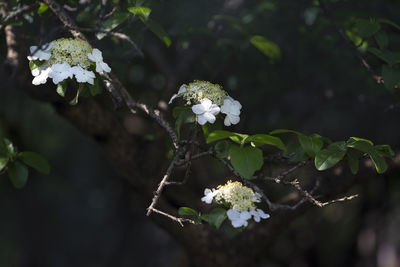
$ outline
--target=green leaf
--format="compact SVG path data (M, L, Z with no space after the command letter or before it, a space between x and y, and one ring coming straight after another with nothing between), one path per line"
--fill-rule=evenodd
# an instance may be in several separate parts
M305 153L303 149L299 143L293 143L286 146L286 150L284 151L284 155L287 156L293 154L289 160L290 163L294 163L299 162L304 159L305 159Z
M351 137L347 142L347 147L354 148L368 154L373 162L374 162L376 169L378 173L382 173L386 171L387 169L387 165L383 158L380 156L371 143L368 142L363 140L355 140L353 136L352 139Z
M206 221L211 225L216 227L218 230L222 224L227 217L226 212L226 210L222 208L216 208L212 210L211 213L206 215L206 214L201 216L202 219Z
M277 129L272 131L269 134L273 135L285 133L293 133L299 135L303 134L297 131L286 129Z
M206 141L207 144L212 143L212 142L224 139L229 138L233 141L239 144L244 144L248 137L248 135L231 132L223 130L218 130L210 133L207 138Z
M375 20L378 21L376 22L387 24L392 26L399 30L400 30L400 26L393 22L387 19L383 18L379 18Z
M16 148L10 140L6 138L5 137L2 141L2 146L7 156L11 157L15 154L17 150Z
M382 68L382 79L383 77L385 87L389 90L392 90L397 85L400 83L400 70L387 65L383 65Z
M27 165L31 167L44 174L49 174L50 170L50 166L47 160L39 154L34 152L25 151L18 154L18 158Z
M161 40L162 40L167 47L169 47L171 44L172 43L170 38L163 28L162 27L162 26L155 21L150 19L148 19L146 23L146 24L151 31Z
M123 12L117 12L113 14L113 16L103 22L103 30L108 31L110 31L114 29L120 25L122 23L129 17L129 13Z
M230 145L228 141L220 141L222 142L218 142L214 147L217 153L217 155L216 153L217 158L227 158L229 155L229 149Z
M249 146L245 147L240 147L236 145L232 144L229 151L231 163L235 170L242 176L247 179L252 179L254 173L262 167L263 163L263 156L262 151L258 148L253 147Z
M348 151L347 154L348 164L351 171L353 175L357 174L357 173L359 169L359 161L357 156L355 152L353 151Z
M374 37L380 49L385 49L388 45L388 37L386 33L382 30L379 31L379 32L374 35Z
M37 12L38 15L41 15L49 9L47 8L49 8L47 4L43 3L42 3L38 9Z
M8 165L8 175L15 188L21 188L26 184L28 177L28 171L27 167L23 164L17 161L15 162L10 162Z
M380 156L387 157L391 157L391 158L395 156L395 154L394 152L389 145L378 145L374 146L374 148L378 153Z
M128 10L130 12L137 16L139 16L141 20L146 21L147 21L148 18L151 12L151 9L147 7L142 6L139 6L135 7L129 7Z
M345 155L347 150L346 145L347 144L343 141L339 142L336 142L331 144L325 149L323 149L318 152L317 153L315 157L315 161L314 161L316 169L320 171L330 168L339 162Z
M40 67L40 65L42 65L39 60L32 60L28 62L30 63L29 64L30 70L32 70Z
M372 141L367 139L355 137L350 137L348 141L346 142L349 144L351 144L358 141L363 141L368 143L372 146L374 145Z
M386 49L379 50L379 49L373 47L369 47L368 50L368 52L370 52L381 59L390 65L394 65L395 64L400 63L400 53L398 52L393 52Z
M121 24L127 19L129 18L130 14L126 12L115 12L112 17L109 18L103 22L103 30L106 31L111 31L117 27ZM96 35L96 37L100 40L106 36L106 33L100 32L99 31Z
M198 216L198 212L195 210L191 208L187 207L180 207L178 210L179 215L185 215L194 216Z
M315 157L315 156L322 147L323 146L323 142L321 138L318 136L306 136L302 134L298 134L298 139L300 143L306 154L311 157Z
M358 30L358 34L363 38L368 38L372 36L380 30L380 24L375 21L367 20L363 19L359 19L356 21L356 25Z
M250 42L260 51L271 59L271 61L277 61L281 59L281 51L278 45L275 43L262 36L257 35L250 37Z
M66 84L63 80L63 82L58 83L56 91L61 97L65 97L65 95L67 88Z
M390 61L390 60L387 56L383 51L373 47L369 47L368 50L368 51L387 63L391 62Z
M257 134L249 137L245 140L246 143L250 142L254 142L263 144L270 145L274 146L282 150L285 150L285 146L281 140L280 138L273 136L265 134Z
M9 158L5 157L0 157L0 171L4 169L6 166L9 160Z

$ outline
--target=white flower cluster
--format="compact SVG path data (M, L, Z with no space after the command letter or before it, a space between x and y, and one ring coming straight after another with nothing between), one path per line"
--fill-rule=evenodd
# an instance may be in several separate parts
M217 187L217 189L210 189L206 188L204 192L204 196L201 200L207 204L211 204L213 200L221 204L228 204L230 208L227 212L227 216L231 221L233 227L237 228L242 227L247 227L249 219L253 218L255 222L260 222L260 218L265 219L271 217L261 209L257 209L255 203L261 202L261 196L250 188L242 185L242 183L235 181L237 182L228 181L225 185Z
M216 117L220 112L226 115L223 125L228 126L239 123L240 119L240 111L242 107L239 102L231 97L218 85L205 81L195 81L187 85L183 84L176 95L175 93L171 98L169 102L170 104L176 97L183 97L187 105L193 105L192 110L197 116L197 120L200 125L203 125L208 122L211 123L215 123Z
M57 84L68 78L72 78L75 76L76 81L80 83L85 83L94 84L95 74L90 68L94 63L96 67L96 72L110 72L111 68L107 64L103 62L102 52L96 48L92 48L89 43L83 40L70 38L61 38L45 44L40 47L36 46L30 46L30 55L27 60L34 61L37 67L31 70L32 75L35 77L32 82L35 85L43 84L47 82L47 78L51 78L54 84Z

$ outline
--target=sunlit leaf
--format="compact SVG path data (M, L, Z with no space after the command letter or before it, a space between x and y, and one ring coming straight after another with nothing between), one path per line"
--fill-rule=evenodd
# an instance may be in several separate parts
M342 141L343 142L336 142L329 145L328 147L317 152L314 163L317 170L321 171L330 168L339 162L345 155L347 150L346 145L346 143Z
M9 160L9 158L5 157L0 157L0 171L4 169L6 166Z
M248 137L245 141L247 142L245 143L251 142L255 142L261 144L271 145L276 147L282 150L285 150L285 146L281 140L280 138L273 136L265 134L258 134Z
M180 207L178 210L178 214L181 215L185 215L198 216L198 212L191 208L187 207Z
M382 173L386 171L387 169L387 165L384 159L380 156L371 143L363 140L355 140L353 136L352 139L351 137L347 142L347 147L353 148L365 153L369 155L371 159L374 163L377 171L378 173Z
M252 146L244 147L240 147L236 145L232 144L229 152L230 158L232 165L237 172L242 176L247 179L252 179L254 173L262 167L263 163L263 157L262 152L259 148L251 147Z
M129 11L135 15L139 16L141 20L147 21L148 18L151 12L151 9L147 7L141 6L137 6L135 7L129 7L128 10Z
M275 43L262 36L256 35L257 36L253 36L250 38L250 42L259 50L265 55L269 57L272 61L279 61L281 58L281 51L278 45Z

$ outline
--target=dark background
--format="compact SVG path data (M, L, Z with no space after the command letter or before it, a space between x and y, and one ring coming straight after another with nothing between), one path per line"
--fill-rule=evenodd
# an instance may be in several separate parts
M131 36L144 52L145 57L141 59L128 43L108 38L97 40L93 35L89 36L103 52L104 59L137 99L155 107L162 106L181 85L197 79L221 84L230 95L242 103L241 123L229 130L250 133L265 133L278 128L294 129L310 134L315 132L335 140L345 140L352 135L367 138L378 144L390 144L396 152L400 147L399 107L396 92L391 92L372 78L315 1L266 1L146 1L142 4L152 9L151 18L161 24L172 40L172 45L168 48L138 20L132 20L121 29ZM0 86L0 136L11 138L21 150L37 151L49 159L52 169L50 176L42 176L32 170L27 185L21 191L13 188L6 174L0 177L0 266L10 267L17 266L191 266L184 249L167 233L145 216L145 208L150 203L129 185L118 178L93 140L79 131L57 114L52 105L32 99L32 94L7 86ZM399 172L392 170L381 176L372 174L349 189L348 193L359 193L358 199L322 208L309 209L291 221L271 240L257 261L257 266L370 266L391 267L400 266L400 236L397 228L400 222ZM400 1L345 1L327 1L328 7L340 25L346 29L354 28L354 18L383 17L399 23ZM50 10L43 15L32 14L32 24L25 18L23 26L18 26L24 33L25 46L34 45L47 38L51 40L69 34L61 28L51 36L45 34L49 26L56 21ZM195 177L200 177L193 192L200 199L204 188L225 182L225 177L218 176L221 167L213 163L202 162L194 167ZM248 41L252 35L262 35L280 46L282 58L273 62ZM119 113L120 118L134 136L143 136L143 143L158 136L145 126L141 118ZM83 26L90 27L91 13L97 5L97 1L64 2L78 10L69 12ZM400 32L387 26L391 47L395 50L399 48ZM382 63L370 54L363 52L373 69L379 74ZM1 33L0 57L4 61L6 54L5 33ZM113 106L106 93L95 98L99 102ZM127 7L134 3L114 1L107 6ZM0 84L7 84L8 77L2 73ZM308 17L310 12L316 15L315 21ZM33 95L43 90L39 85ZM372 40L367 45L376 46ZM340 170L348 174L346 167Z

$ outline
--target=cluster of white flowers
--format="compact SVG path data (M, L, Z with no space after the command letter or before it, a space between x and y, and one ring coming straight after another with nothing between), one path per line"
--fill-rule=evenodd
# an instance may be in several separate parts
M192 105L192 111L196 114L198 123L203 126L206 122L215 123L216 117L220 112L226 115L223 125L228 126L239 123L240 119L240 111L242 107L239 102L228 95L219 85L204 81L195 81L187 85L183 84L176 95L175 93L171 98L169 102L170 104L176 97L183 97L187 105Z
M201 200L207 204L211 204L213 200L221 204L229 205L230 209L227 211L227 215L231 222L233 227L237 228L242 227L247 227L249 219L253 218L255 222L260 222L260 218L265 219L271 217L261 209L257 209L255 203L261 202L261 196L250 188L242 185L242 183L235 181L236 182L228 181L225 185L217 187L217 189L210 189L206 188L204 192L204 196Z
M32 82L35 85L45 84L50 77L56 85L57 84L68 78L72 78L75 76L76 81L80 83L86 83L84 82L94 85L95 73L90 69L91 65L95 65L96 72L110 72L111 68L107 64L103 62L102 54L100 50L91 47L90 44L83 40L70 38L62 38L40 46L30 46L30 55L27 60L34 61L37 67L31 70L32 75L35 77Z

